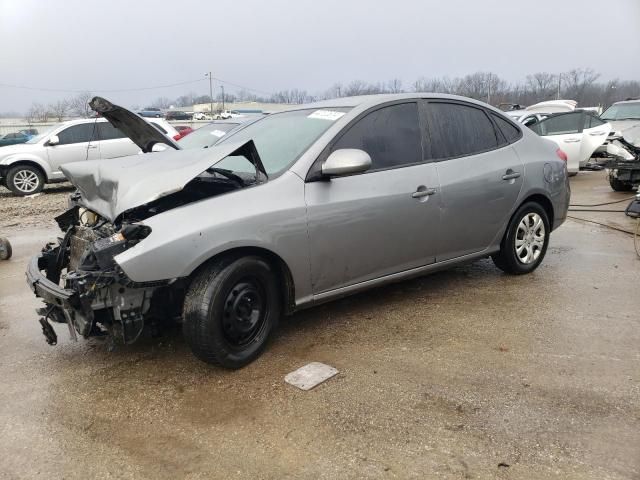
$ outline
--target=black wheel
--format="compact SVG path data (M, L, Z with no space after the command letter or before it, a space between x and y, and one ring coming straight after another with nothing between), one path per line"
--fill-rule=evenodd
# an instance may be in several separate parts
M621 192L627 192L632 190L634 186L630 183L624 182L610 175L609 178L609 182L611 187L614 191Z
M550 225L546 211L537 203L531 201L521 206L511 219L501 243L500 251L492 256L495 265L506 273L519 275L529 273L537 268L545 256L548 245L550 233Z
M186 340L196 357L206 362L232 369L240 368L257 358L263 350L271 333L277 326L281 310L281 304L278 278L275 271L266 261L255 255L233 259L225 259L212 263L197 274L191 285L184 301L183 318L183 332Z
M12 249L11 245L7 239L3 237L0 237L0 260L6 260L12 257Z
M6 179L6 185L14 194L22 196L34 194L43 190L45 181L44 176L38 168L28 165L18 165L9 169Z

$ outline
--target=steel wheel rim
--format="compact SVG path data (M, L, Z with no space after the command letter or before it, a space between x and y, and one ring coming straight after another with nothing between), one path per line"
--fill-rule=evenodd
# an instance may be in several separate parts
M266 323L267 309L266 293L257 279L253 278L247 278L239 281L229 292L225 301L223 311L222 327L225 339L232 347L245 347L254 341L262 331Z
M21 192L26 193L30 193L36 190L39 184L39 179L36 173L30 170L20 170L13 176L13 183L17 189Z
M527 265L531 264L538 260L543 250L546 236L546 232L543 220L539 214L533 212L525 215L518 224L515 237L514 248L516 256L521 263Z

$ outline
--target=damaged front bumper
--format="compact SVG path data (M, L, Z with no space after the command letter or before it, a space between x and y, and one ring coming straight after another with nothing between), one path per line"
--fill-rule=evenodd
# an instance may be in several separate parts
M114 256L130 247L122 233L115 233L111 225L106 232L97 233L95 229L78 225L66 226L67 234L56 243L47 244L40 253L30 260L26 273L27 283L37 297L42 299L45 306L36 311L42 316L39 320L48 343L57 344L57 337L51 323L67 323L73 340L79 335L85 338L96 336L108 336L112 344L119 343L129 344L139 338L146 324L157 325L156 320L166 314L176 314L175 302L178 291L170 280L142 284L131 281L114 260ZM131 236L131 228L122 225L120 232L128 232Z

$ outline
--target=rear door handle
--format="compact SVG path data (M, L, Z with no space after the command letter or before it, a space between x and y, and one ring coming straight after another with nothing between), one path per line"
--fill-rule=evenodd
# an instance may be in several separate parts
M95 145L88 145L87 148L90 149L95 149L98 147Z
M507 173L504 175L502 177L503 180L510 180L515 179L520 177L522 175L518 172L510 172L512 173Z
M580 142L580 138L570 138L563 141L566 143L575 143Z
M432 195L436 193L436 189L432 188L426 188L422 190L418 190L412 193L412 198L419 198L426 197Z

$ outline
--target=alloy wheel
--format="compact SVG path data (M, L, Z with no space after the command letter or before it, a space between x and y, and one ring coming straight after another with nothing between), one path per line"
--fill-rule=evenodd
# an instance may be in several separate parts
M27 194L36 191L39 186L40 181L36 173L30 170L20 170L15 173L13 179L13 183L16 189L23 193Z
M516 232L514 245L516 256L520 262L526 265L530 264L536 261L542 253L544 246L546 234L544 222L539 214L533 212L525 215L519 223Z

